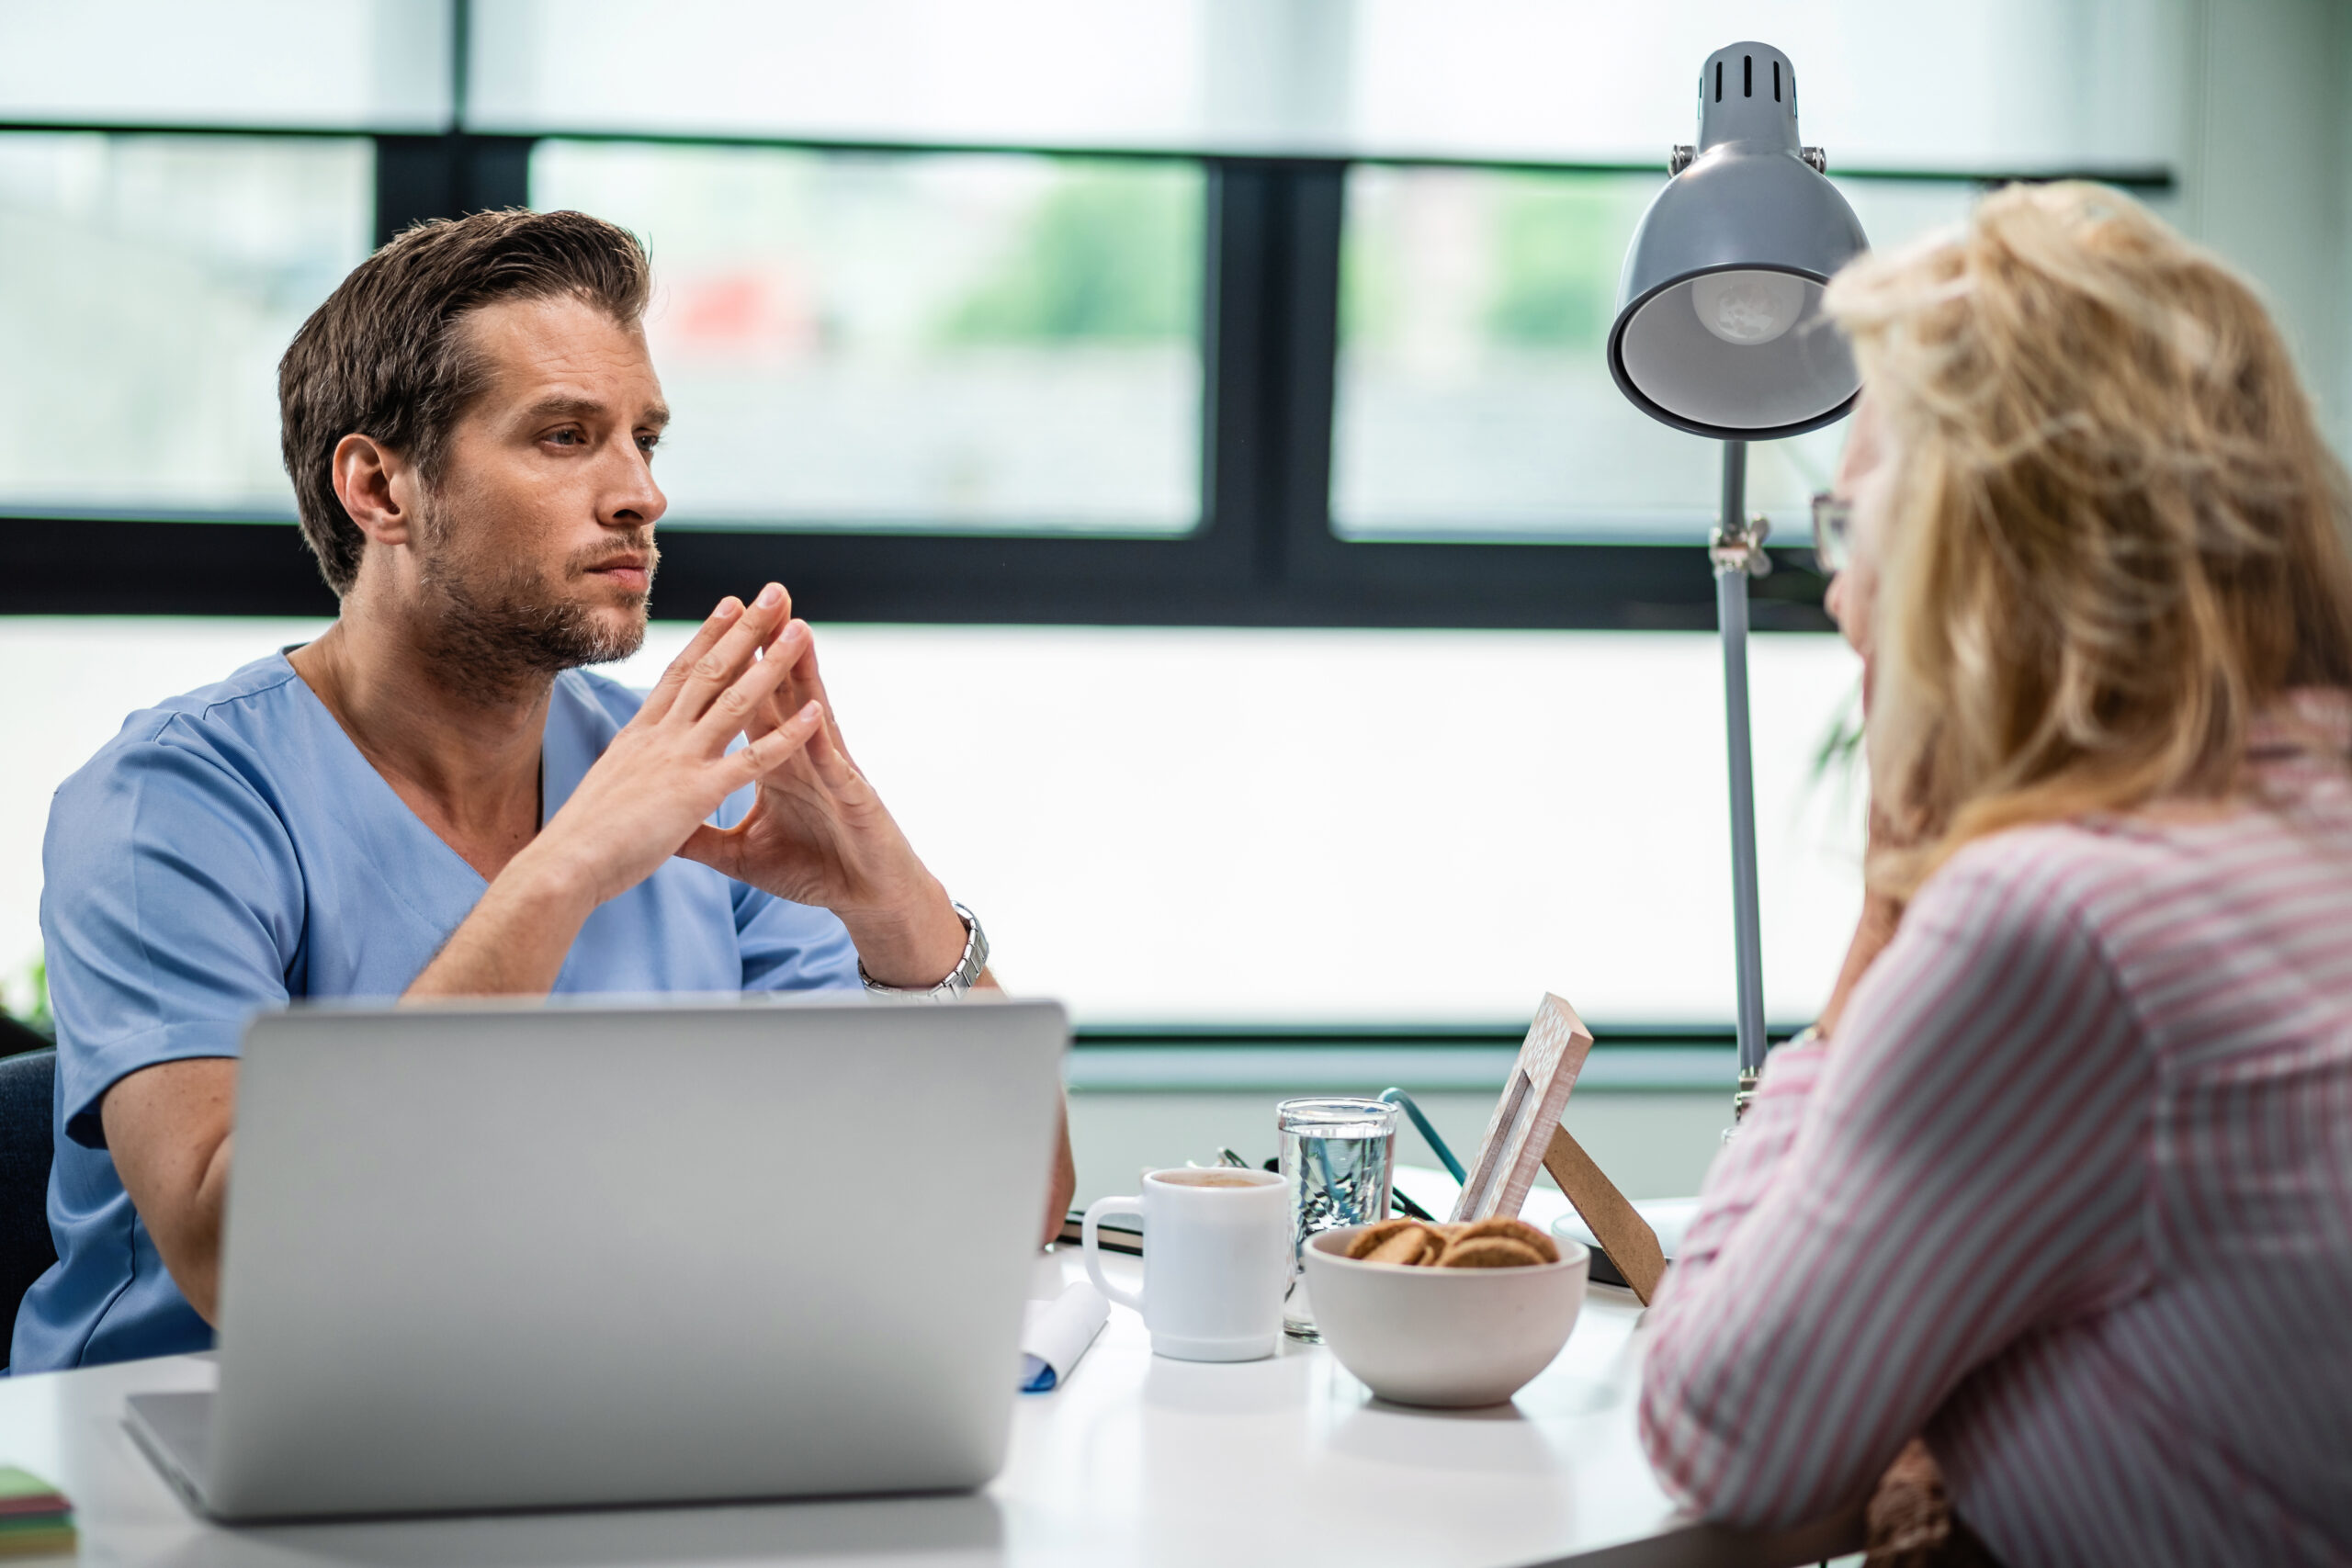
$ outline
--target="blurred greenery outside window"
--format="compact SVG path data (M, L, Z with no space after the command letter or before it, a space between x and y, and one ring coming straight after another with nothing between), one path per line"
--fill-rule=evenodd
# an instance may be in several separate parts
M0 1011L41 1034L53 1034L54 1030L43 957L38 953L0 984Z
M669 526L1172 536L1197 529L1203 511L1204 167L1196 161L1015 154L838 152L779 148L545 140L529 164L534 204L597 212L640 233L654 254L658 292L647 326L677 421L657 469L672 502ZM0 506L26 514L290 518L277 449L275 362L298 323L367 253L373 222L373 153L364 137L13 131L0 141ZM1333 530L1347 540L1699 539L1715 516L1719 449L1642 417L1611 383L1603 358L1622 254L1661 176L1359 164L1348 174L1330 492ZM1748 499L1791 544L1805 536L1805 497L1827 481L1843 432L1835 428L1752 449ZM1966 183L1878 179L1843 182L1875 243L1885 247L1962 215L1974 192Z
M647 331L675 419L656 469L672 503L668 525L1180 535L1201 522L1202 263L1205 176L1199 164L997 154L862 153L549 141L537 144L530 164L533 205L584 210L631 228L651 249L658 288Z
M1634 408L1612 383L1605 359L1623 255L1663 175L1359 165L1349 174L1342 253L1332 494L1333 529L1351 540L1701 539L1717 517L1721 446L1656 423ZM1807 497L1828 483L1843 426L1750 446L1748 508L1768 513L1782 541L1808 535ZM1963 215L1973 191L1964 183L1864 181L1843 186L1876 244L1886 246Z
M373 150L366 138L0 132L0 504L23 513L230 516L291 520L293 501L279 458L276 364L298 325L368 250L373 220Z

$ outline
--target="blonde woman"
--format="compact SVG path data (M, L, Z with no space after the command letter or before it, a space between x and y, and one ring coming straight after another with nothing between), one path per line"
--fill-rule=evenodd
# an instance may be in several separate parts
M1916 1433L1941 1469L1962 1534L2007 1564L2352 1562L2352 584L2346 486L2274 328L2245 283L2115 192L2073 185L2007 190L1984 200L1962 231L1854 265L1829 288L1829 310L1855 344L1867 391L1825 533L1850 521L1832 610L1866 660L1874 829L1871 911L1818 1040L1778 1051L1653 1312L1642 1402L1643 1438L1668 1488L1713 1518L1789 1525L1859 1502Z

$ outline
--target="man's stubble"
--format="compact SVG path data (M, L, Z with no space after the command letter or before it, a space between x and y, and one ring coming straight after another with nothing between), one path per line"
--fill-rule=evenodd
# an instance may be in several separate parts
M628 548L644 552L650 581L659 557L650 536L604 541L565 561L552 579L526 561L469 558L456 538L465 525L448 515L445 498L427 502L420 525L419 579L424 591L422 639L442 679L458 691L484 703L507 700L568 669L618 660L638 652L646 637L649 594L633 594L635 614L623 626L614 626L568 592L591 569Z

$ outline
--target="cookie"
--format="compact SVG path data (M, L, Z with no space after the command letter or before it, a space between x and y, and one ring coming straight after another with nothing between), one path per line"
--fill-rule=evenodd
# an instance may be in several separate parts
M1450 1244L1438 1260L1438 1266L1447 1268L1504 1268L1539 1266L1545 1260L1532 1247L1511 1236L1489 1235L1465 1237Z
M1521 1242L1536 1252L1544 1263L1559 1262L1559 1252L1553 1239L1536 1227L1518 1218L1498 1216L1461 1226L1451 1240L1489 1235L1504 1236Z
M1363 1256L1363 1260L1413 1266L1432 1261L1435 1255L1442 1251L1443 1246L1427 1227L1418 1223L1409 1223L1408 1226L1389 1235Z
M1346 1253L1350 1258L1363 1259L1374 1248L1403 1230L1415 1226L1419 1223L1409 1219L1392 1219L1364 1226L1351 1241Z

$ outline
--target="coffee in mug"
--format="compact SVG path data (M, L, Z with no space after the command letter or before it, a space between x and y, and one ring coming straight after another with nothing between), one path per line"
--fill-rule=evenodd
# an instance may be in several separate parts
M1289 1282L1290 1208L1282 1179L1274 1173L1234 1168L1174 1168L1146 1175L1139 1196L1099 1199L1086 1213L1082 1229L1083 1261L1090 1278L1105 1297L1142 1314L1156 1353L1180 1359L1208 1361L1250 1360L1272 1355L1280 1334L1283 1298ZM1138 1295L1107 1282L1100 1266L1100 1221L1114 1213L1139 1214L1144 1227L1144 1289Z

